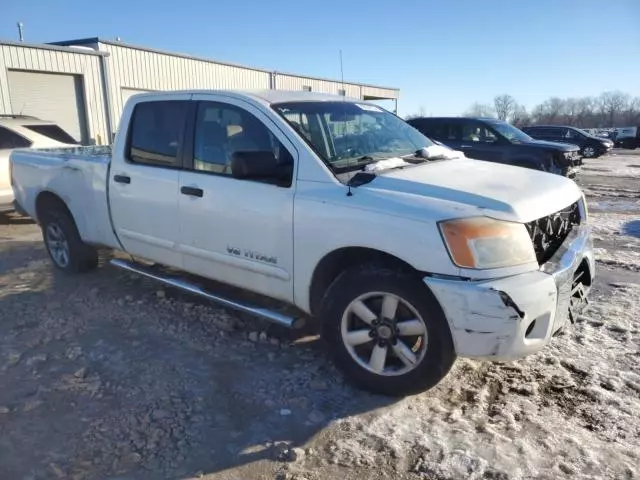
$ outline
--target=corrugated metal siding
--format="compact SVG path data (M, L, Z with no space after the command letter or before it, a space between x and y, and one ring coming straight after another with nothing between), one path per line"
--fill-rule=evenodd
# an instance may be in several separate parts
M391 89L373 86L363 85L362 88L362 93L363 97L373 97L383 99L397 99L399 96L399 91L395 89Z
M107 131L105 117L105 110L99 64L101 58L97 55L93 55L70 52L0 44L0 113L20 113L11 111L11 106L7 73L9 69L32 71L74 74L82 76L85 95L84 101L89 135L94 142L99 137L103 144L107 138Z
M123 107L122 97L120 93L124 89L157 90L208 89L268 89L270 84L270 73L266 72L193 59L177 57L167 54L152 52L116 45L100 43L100 49L109 53L107 60L109 68L109 89L111 93L112 113L112 121L116 129Z
M276 73L276 89L285 90L302 91L304 87L311 87L311 91L321 93L332 94L339 95L339 90L344 89L347 97L362 98L360 85L347 83L345 81L344 88L342 82L317 79L294 75Z
M66 74L9 69L7 73L13 113L21 113L49 121L54 121L77 141L85 144L89 142L86 123L86 109L84 105L84 90L81 76L76 74Z

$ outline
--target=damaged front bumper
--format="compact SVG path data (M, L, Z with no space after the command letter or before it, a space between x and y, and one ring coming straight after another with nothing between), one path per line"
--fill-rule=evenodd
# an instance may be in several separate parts
M537 271L498 279L482 281L468 281L426 277L424 281L440 302L449 323L458 356L498 360L516 359L538 351L546 345L554 334L565 326L585 301L594 277L594 264L593 245L588 227L583 225L574 229L552 258Z

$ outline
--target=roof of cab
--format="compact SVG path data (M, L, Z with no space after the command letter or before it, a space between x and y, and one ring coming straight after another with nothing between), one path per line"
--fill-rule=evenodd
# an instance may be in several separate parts
M151 92L136 94L135 97L158 96L173 94L211 94L224 95L239 98L249 98L268 105L287 102L303 102L308 101L312 102L327 101L345 101L363 103L369 103L367 101L355 98L338 95L303 91L273 90L182 90L178 91Z

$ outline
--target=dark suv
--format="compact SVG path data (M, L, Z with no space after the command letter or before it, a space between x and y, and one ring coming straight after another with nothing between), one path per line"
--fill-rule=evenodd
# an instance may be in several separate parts
M571 177L576 173L573 168L581 163L578 146L561 143L554 143L535 140L515 127L506 122L491 118L447 117L422 117L408 120L408 123L428 137L454 149L462 151L470 158L508 164L545 171Z
M595 158L607 153L613 148L614 144L611 140L595 136L588 133L575 127L567 126L541 125L523 127L522 130L535 139L567 143L579 146L581 155L587 158Z

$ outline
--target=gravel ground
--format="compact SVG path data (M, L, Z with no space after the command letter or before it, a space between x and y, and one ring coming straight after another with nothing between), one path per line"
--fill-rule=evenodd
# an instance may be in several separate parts
M285 479L294 480L399 478L403 479L640 478L640 261L640 154L628 152L588 161L578 179L590 199L599 268L590 308L568 332L556 338L545 351L517 362L492 364L460 359L446 380L432 391L397 401L366 394L345 385L314 336L296 337L287 332L172 291L106 266L88 275L69 277L54 272L45 254L37 226L14 216L0 218L0 479Z

